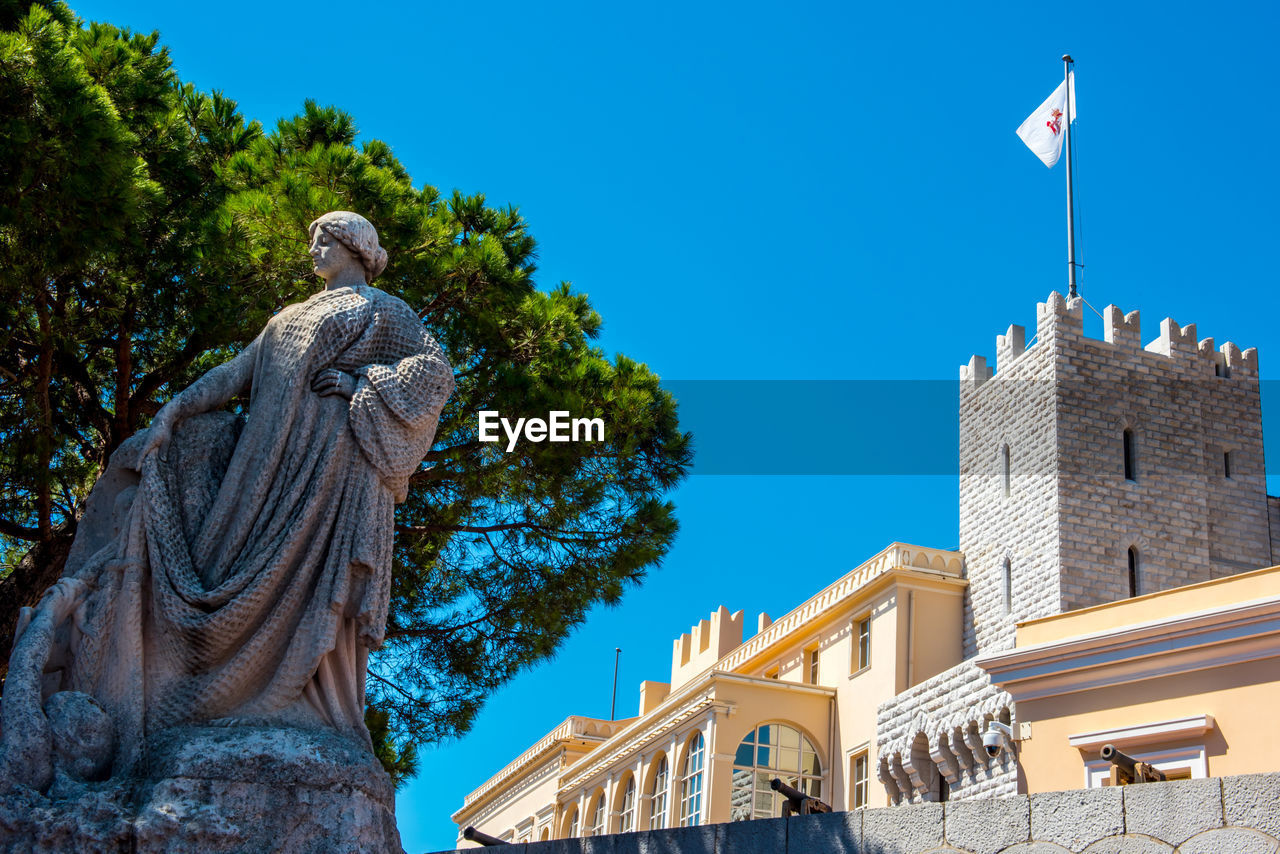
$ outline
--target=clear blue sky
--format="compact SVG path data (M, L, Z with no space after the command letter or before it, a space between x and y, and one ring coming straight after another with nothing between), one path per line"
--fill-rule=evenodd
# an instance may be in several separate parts
M540 242L541 286L568 279L589 295L605 321L603 346L646 362L666 379L951 379L972 352L994 357L994 338L1011 322L1034 327L1035 302L1065 284L1064 173L1046 170L1013 131L1061 80L1063 51L1077 59L1078 208L1083 215L1083 294L1092 305L1141 309L1148 341L1164 316L1198 324L1199 335L1259 347L1264 380L1280 376L1276 254L1278 111L1274 87L1278 11L1275 3L953 3L705 4L409 3L345 4L116 2L87 0L71 4L81 15L143 30L159 29L184 80L222 90L269 126L311 97L353 112L364 135L387 141L418 182L486 194L492 203L519 205ZM675 492L683 532L665 564L616 609L596 611L555 658L494 695L470 736L424 753L421 777L398 798L400 831L409 854L452 847L456 831L448 818L463 796L570 713L608 716L613 647L622 646L619 711L633 715L640 679L667 679L672 639L719 604L778 616L894 539L950 548L957 540L955 479L944 476L697 476ZM742 423L744 454L776 455L767 422ZM846 428L815 411L785 414L815 420L815 441L839 441Z

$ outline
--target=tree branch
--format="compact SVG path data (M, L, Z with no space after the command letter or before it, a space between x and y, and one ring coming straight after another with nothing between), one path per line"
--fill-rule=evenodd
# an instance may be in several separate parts
M7 519L0 518L0 535L2 535L32 542L38 541L41 537L39 530L35 528L26 527L13 522Z

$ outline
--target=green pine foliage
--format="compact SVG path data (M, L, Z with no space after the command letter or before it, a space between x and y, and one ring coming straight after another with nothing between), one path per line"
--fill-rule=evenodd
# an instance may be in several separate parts
M269 132L240 116L234 101L178 81L158 37L77 21L64 5L0 3L0 426L0 549L11 571L0 583L0 631L53 580L88 490L115 447L147 423L163 401L251 340L274 312L318 289L306 253L306 225L328 209L358 210L376 224L391 261L376 285L415 307L451 358L458 386L443 415L434 446L397 513L396 560L387 644L370 659L370 727L380 732L380 755L398 780L412 774L415 744L466 732L485 697L512 675L551 654L596 602L614 603L661 560L677 533L673 506L662 496L683 478L691 462L690 437L679 429L675 402L644 365L619 354L611 359L594 344L602 323L586 296L563 283L544 291L535 287L536 244L517 208L488 207L484 197L417 186L384 141L360 140L353 116L312 102ZM477 413L485 409L516 418L563 410L606 423L603 443L523 443L512 453L477 438Z

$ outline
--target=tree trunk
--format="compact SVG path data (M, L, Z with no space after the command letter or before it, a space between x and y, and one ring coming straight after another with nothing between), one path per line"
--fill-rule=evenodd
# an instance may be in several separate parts
M74 538L74 532L65 530L55 531L52 539L35 545L6 578L0 580L0 648L3 652L3 658L0 664L0 677L6 675L18 616L22 607L35 605L43 594L61 575Z

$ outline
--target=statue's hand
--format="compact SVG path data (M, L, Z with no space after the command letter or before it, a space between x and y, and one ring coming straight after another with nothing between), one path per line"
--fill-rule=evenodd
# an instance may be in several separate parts
M36 609L43 609L49 613L52 625L59 626L80 607L85 600L89 591L88 586L81 580L71 577L63 577L47 590L42 597ZM20 637L35 614L36 610L28 607L21 610L15 632L15 637Z
M354 376L340 370L331 368L318 372L311 382L311 390L322 396L338 395L349 401L353 396L356 390L356 380Z
M148 429L146 443L138 454L138 470L141 470L142 462L153 454L158 453L160 461L164 462L167 458L167 451L173 432L176 420L176 409L172 400L159 411Z

